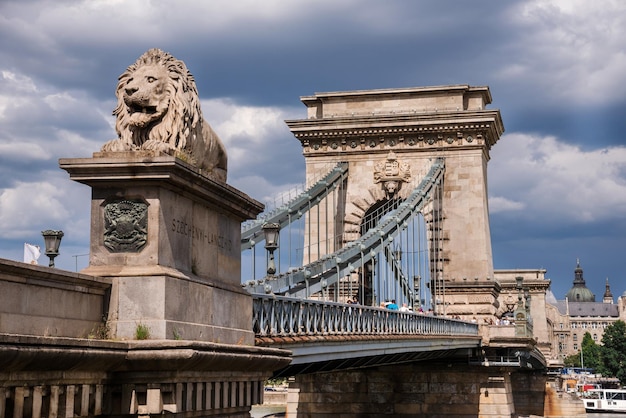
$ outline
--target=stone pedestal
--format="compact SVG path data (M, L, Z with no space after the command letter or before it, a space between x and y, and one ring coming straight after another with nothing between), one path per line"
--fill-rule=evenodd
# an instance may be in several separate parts
M240 230L242 221L253 218L262 211L263 205L228 185L203 176L199 170L172 156L148 151L122 153L95 153L93 158L60 160L60 166L69 173L71 179L92 187L90 261L83 273L113 279L108 320L115 337L123 339L135 339L138 327L148 328L151 339L180 339L235 344L254 345L254 336L251 329L252 305L251 296L240 287Z

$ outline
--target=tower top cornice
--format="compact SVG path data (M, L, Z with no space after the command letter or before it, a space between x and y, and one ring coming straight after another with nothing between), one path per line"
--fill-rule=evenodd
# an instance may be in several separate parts
M488 151L497 141L504 131L500 110L484 109L492 101L488 87L473 87L466 85L448 86L324 93L301 97L302 102L307 106L307 119L285 121L294 135L300 140L306 152L319 152L354 151L382 147L386 149L409 147L442 148L455 147L485 147Z

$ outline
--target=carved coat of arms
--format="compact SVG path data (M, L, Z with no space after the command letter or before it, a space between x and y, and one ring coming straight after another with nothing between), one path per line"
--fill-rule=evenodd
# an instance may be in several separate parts
M398 161L394 152L390 151L386 158L387 159L376 164L374 171L374 183L382 183L384 189L387 197L392 197L399 191L403 183L409 181L411 177L411 174L409 165Z
M104 239L104 245L112 252L139 252L145 245L147 241L147 235L148 205L144 202L137 202L126 200L116 202L112 202L105 205L104 210L104 220L105 224Z

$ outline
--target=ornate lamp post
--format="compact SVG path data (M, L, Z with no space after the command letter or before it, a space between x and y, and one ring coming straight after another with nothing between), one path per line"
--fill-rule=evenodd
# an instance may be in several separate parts
M54 258L59 255L59 249L61 240L64 235L63 231L47 230L41 232L44 238L45 248L45 254L50 258L49 267L55 267Z
M264 233L265 239L265 248L269 254L269 260L267 266L267 276L273 276L276 272L276 266L274 260L274 251L278 248L279 244L278 242L279 238L280 225L277 223L265 223L262 227Z

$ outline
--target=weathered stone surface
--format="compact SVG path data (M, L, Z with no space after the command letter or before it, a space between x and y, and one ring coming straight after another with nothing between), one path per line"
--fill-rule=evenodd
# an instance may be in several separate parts
M96 158L84 159L60 159L60 167L70 172L70 179L92 186L92 216L90 265L87 272L105 276L107 268L112 273L130 271L132 275L139 275L134 267L138 267L150 275L150 267L159 266L153 270L162 274L164 269L173 269L208 280L218 280L239 286L240 264L240 222L255 217L262 209L263 205L234 188L206 177L198 170L173 157L146 151L141 153L95 153ZM103 245L106 224L104 208L108 202L126 198L145 201L148 205L148 220L147 243L141 251L129 253L113 253Z
M252 307L251 296L240 287L240 257L241 221L255 217L262 209L262 205L236 189L204 176L201 171L176 158L155 152L142 151L122 153L96 153L92 159L61 159L60 166L70 173L70 178L92 187L92 211L90 263L83 273L109 278L112 284L109 318L112 334L118 338L132 339L139 324L148 327L151 339L190 339L223 343L252 345L255 339L250 326ZM112 251L106 240L112 225L121 224L123 232L135 227L126 217L112 219L106 209L112 202L144 202L147 209L145 225L145 243L139 248Z
M262 370L273 370L285 366L291 361L288 351L277 349L184 340L171 340L119 341L73 338L61 338L0 334L0 369L4 372L44 372L75 370L106 373L124 371L153 371L157 372L178 371L218 371L222 372Z
M327 198L328 202L338 202L346 208L337 210L345 216L338 221L331 220L323 226L310 214L310 237L305 237L305 246L320 234L320 241L324 241L325 230L336 236L342 234L342 221L355 224L355 218L361 218L367 209L390 195L386 182L377 177L393 155L399 166L407 170L397 170L398 189L394 191L394 196L405 197L420 183L431 164L430 158L444 157L446 169L443 188L444 192L443 213L446 256L443 260L444 279L467 277L484 279L494 276L488 214L486 173L490 149L504 132L499 111L484 109L492 101L488 87L452 86L322 93L301 98L308 110L307 119L287 121L288 126L302 145L305 158L307 178L316 178L315 174L338 161L349 161L349 176L344 196L335 195ZM343 238L353 239L355 234L350 230ZM324 254L311 254L311 262Z
M111 284L111 280L41 266L0 259L0 333L61 337L85 338L101 326L106 312Z
M566 417L584 417L582 403L563 402L555 396L546 395L545 403L543 385L549 385L547 377L541 372L523 371L519 369L470 366L461 362L450 363L440 362L416 362L378 367L356 371L340 371L297 376L290 383L287 408L288 416L317 418L331 415L349 417L409 416L432 417L486 417L535 416ZM337 391L335 387L341 387L343 391ZM355 379L355 374L362 376Z

